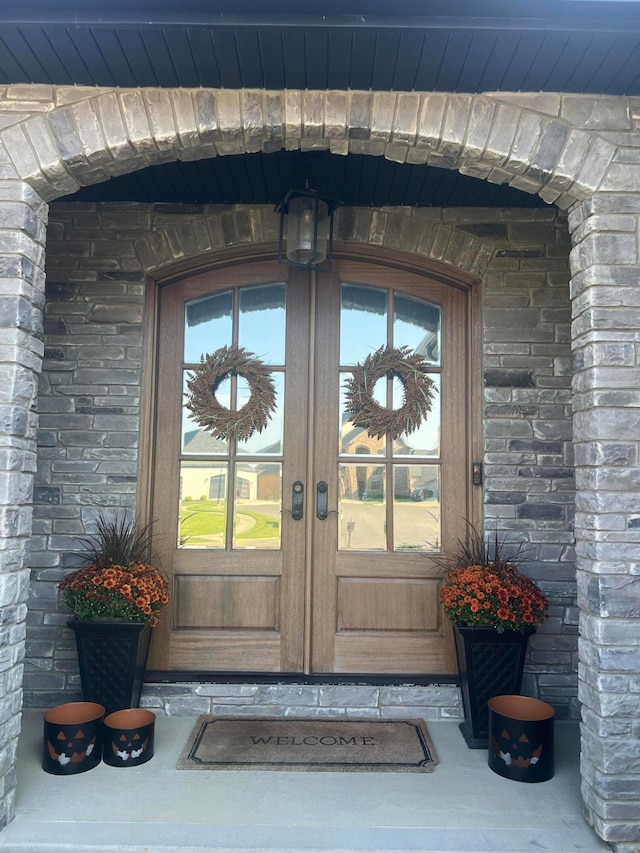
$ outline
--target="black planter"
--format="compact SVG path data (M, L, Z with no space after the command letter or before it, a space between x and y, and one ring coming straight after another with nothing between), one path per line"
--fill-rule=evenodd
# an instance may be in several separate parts
M488 765L498 775L514 781L533 783L548 781L554 774L554 710L551 705L536 699L522 696L502 695L489 699L489 726L490 744L488 752Z
M56 706L43 714L43 743L42 768L48 773L55 775L70 775L85 772L95 767L100 763L102 751L102 735L104 707L99 704L91 702L74 702Z
M154 745L155 714L147 709L123 709L107 716L104 720L103 739L103 759L106 764L120 768L136 766L148 762L154 755Z
M469 748L488 748L489 715L488 700L497 695L520 693L528 640L534 630L526 632L506 631L499 633L493 629L454 625L455 643L465 719L459 727Z
M104 707L107 714L126 708L137 708L140 702L151 632L149 622L129 622L125 620L107 620L85 621L73 618L66 623L75 633L83 700L98 703Z

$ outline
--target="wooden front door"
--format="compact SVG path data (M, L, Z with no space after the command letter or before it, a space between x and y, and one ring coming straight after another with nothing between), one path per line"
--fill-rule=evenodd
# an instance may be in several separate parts
M355 673L446 673L456 670L438 599L440 571L431 558L460 535L461 520L467 516L468 456L466 444L467 291L403 269L344 259L334 263L334 273L307 273L264 260L218 268L161 287L159 296L155 431L151 510L163 565L171 579L171 604L154 636L150 667L163 670L212 672ZM277 391L277 409L266 429L244 441L222 440L199 426L185 406L186 381L202 356L225 346L242 347L258 356L270 370ZM375 438L353 425L345 411L345 378L366 356L385 344L409 347L425 357L436 389L433 407L421 429L393 440ZM244 378L231 376L215 395L226 408L240 410L249 394ZM383 407L398 408L403 399L397 379L385 378L376 383L374 397Z

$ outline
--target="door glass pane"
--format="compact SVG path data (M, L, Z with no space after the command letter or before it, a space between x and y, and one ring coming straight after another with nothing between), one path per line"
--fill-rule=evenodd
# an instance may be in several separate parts
M380 288L366 287L358 285L343 284L340 323L340 363L346 366L362 362L368 355L387 343L387 292Z
M201 355L214 351L223 346L232 344L232 326L233 292L229 290L213 295L187 302L185 308L184 361L188 363L196 363L200 361Z
M427 362L436 365L440 363L441 307L425 301L401 294L394 294L394 346L408 346L414 351L424 357Z
M276 410L262 432L257 432L247 440L238 442L238 453L258 455L282 455L283 425L284 373L273 372L271 376L276 390ZM229 442L216 437L208 430L202 427L195 421L191 412L183 404L182 441L182 452L187 455L191 454L206 455L204 454L226 455L229 451ZM227 378L219 385L215 395L219 403L227 409L231 407L231 381ZM244 377L238 377L237 388L237 404L234 409L239 410L249 401L250 389ZM190 371L184 371L184 394L188 391L186 381L190 375Z
M384 438L370 437L365 429L353 425L350 414L346 412L345 401L346 392L344 386L345 379L353 374L342 372L340 386L340 455L364 454L373 455L384 455L386 443ZM386 379L381 379L374 386L373 399L382 406L386 406Z
M199 364L201 355L214 352L224 345L243 347L273 369L271 375L276 391L276 410L263 430L244 441L222 440L213 436L210 430L198 424L186 406L190 369L183 370L183 397L181 441L181 488L179 544L183 547L200 547L245 549L280 548L281 496L282 466L280 462L250 461L248 457L283 456L285 328L285 283L277 282L230 290L188 302L185 308L186 322L184 356L187 365ZM243 375L226 376L216 389L215 398L221 406L233 412L240 412L250 399L250 387ZM226 537L227 528L233 530L232 542ZM218 463L205 457L227 457ZM230 471L235 471L234 485L229 483ZM227 521L229 509L233 516Z
M237 464L235 485L233 549L280 549L281 494L282 466L278 463L249 463L244 461Z
M419 550L427 551L438 547L441 539L439 465L392 464L388 472L393 478L393 500L389 517L394 529L386 530L385 487L386 466L380 463L387 452L394 458L437 459L441 451L440 361L441 339L441 310L439 305L394 291L391 298L384 288L342 283L340 361L342 368L362 361L382 345L406 347L422 356L435 370L428 376L434 383L430 410L417 430L399 435L388 449L385 437L371 438L365 429L354 426L346 410L344 382L349 375L344 369L340 374L340 453L342 457L371 456L372 465L340 463L340 549ZM403 406L404 387L396 376L390 384L384 376L373 387L372 397L380 406L398 410ZM387 321L392 297L392 325Z
M338 503L339 525L339 550L386 550L385 477L385 466L377 463L370 465L357 465L343 464L339 465L339 487L340 491Z
M276 410L261 433L257 432L247 440L238 442L238 454L267 455L281 455L283 451L283 444L284 388L285 380L284 373L275 371L270 374L276 390ZM250 395L250 389L245 379L238 377L238 410L248 402Z
M182 453L186 455L226 455L230 451L228 442L215 437L207 430L202 427L193 419L193 415L187 408L185 404L188 391L186 383L192 372L185 370L183 374L183 406L182 429ZM220 385L216 391L216 399L224 406L228 408L230 404L230 393L231 383L227 377Z
M441 411L440 402L441 396L440 392L441 378L439 374L429 374L434 384L431 410L422 421L420 427L412 433L404 433L398 437L394 443L393 452L395 456L428 457L438 457L440 453L440 423ZM403 391L402 386L398 379L394 377L393 386L393 407L398 408L402 407Z
M398 551L410 550L431 551L440 551L441 536L440 523L440 468L436 465L393 465L394 489L393 515L394 523L393 550Z
M181 463L180 474L180 499L178 533L178 547L189 548L224 548L226 536L226 494L228 471L228 465L223 462L186 460Z
M283 365L285 358L285 283L274 283L265 285L240 288L238 345L253 353L268 365Z

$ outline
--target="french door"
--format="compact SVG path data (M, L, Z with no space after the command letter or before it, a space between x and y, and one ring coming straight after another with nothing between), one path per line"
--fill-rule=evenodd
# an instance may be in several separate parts
M450 640L438 602L440 570L431 558L458 537L468 511L467 394L467 292L423 275L390 266L346 259L335 262L333 273L309 273L262 260L200 273L162 287L159 298L155 431L151 510L162 563L171 580L171 603L154 635L150 667L161 670L308 673L443 673L455 671ZM203 356L224 346L245 348L267 365L276 389L276 410L265 429L245 440L220 439L198 425L186 405L188 381ZM353 425L345 408L345 382L356 365L383 345L406 346L424 356L435 390L432 408L419 430L396 437L374 437ZM239 411L250 393L244 377L231 375L216 390L216 400L228 409ZM377 381L372 396L381 406L397 410L402 404L402 387L392 375Z

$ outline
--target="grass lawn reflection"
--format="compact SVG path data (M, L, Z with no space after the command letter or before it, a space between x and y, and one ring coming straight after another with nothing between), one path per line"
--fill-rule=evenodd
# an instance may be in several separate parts
M180 505L179 528L179 547L206 547L221 548L225 547L227 502L220 500L183 500ZM235 528L235 540L244 540L245 545L236 542L234 547L279 547L280 531L279 502L255 502L236 505Z

